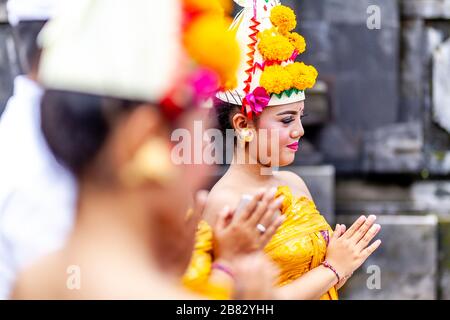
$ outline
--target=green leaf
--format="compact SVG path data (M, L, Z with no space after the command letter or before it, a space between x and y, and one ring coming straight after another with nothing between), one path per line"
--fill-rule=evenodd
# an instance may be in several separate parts
M286 90L280 93L281 94L277 94L275 93L271 94L271 96L275 96L281 99L283 95L286 95L289 99L294 93L297 94L303 91L295 88L291 88L291 89Z

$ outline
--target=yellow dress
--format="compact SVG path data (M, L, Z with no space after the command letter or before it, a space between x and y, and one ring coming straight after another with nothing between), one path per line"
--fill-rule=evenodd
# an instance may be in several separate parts
M318 211L313 201L306 197L294 197L288 187L278 187L276 197L285 196L281 212L287 217L263 251L276 263L280 270L278 285L282 286L290 283L321 264L325 258L328 240L331 235L332 230L326 220ZM213 235L212 230L206 222L202 220L197 231L196 244L190 265L183 279L185 286L199 293L214 299L230 299L231 288L223 288L218 284L211 284L209 279L212 263ZM333 287L326 294L322 296L320 300L338 300L337 290Z

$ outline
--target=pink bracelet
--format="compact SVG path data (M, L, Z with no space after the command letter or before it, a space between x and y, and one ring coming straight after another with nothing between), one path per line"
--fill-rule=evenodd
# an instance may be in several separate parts
M213 263L212 268L213 269L219 270L229 275L234 281L235 277L233 271L229 268L221 264L217 263Z
M340 278L339 274L334 267L325 260L325 261L320 264L327 268L333 271L337 278L339 284L341 278Z

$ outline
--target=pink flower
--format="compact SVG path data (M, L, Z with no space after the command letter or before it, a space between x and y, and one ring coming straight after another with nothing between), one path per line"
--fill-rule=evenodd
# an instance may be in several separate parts
M270 99L270 97L266 90L262 87L256 87L253 92L248 94L245 98L245 99L247 103L255 114L260 114L263 110L264 108L268 106Z
M205 69L200 69L192 76L191 81L192 85L196 98L196 99L200 100L207 99L214 96L219 89L220 81L218 75L212 71Z

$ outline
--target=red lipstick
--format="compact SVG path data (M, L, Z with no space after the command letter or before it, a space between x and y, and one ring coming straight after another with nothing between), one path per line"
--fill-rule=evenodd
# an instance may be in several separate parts
M293 143L287 146L289 148L295 151L297 151L299 147L299 142L294 142L296 143Z

